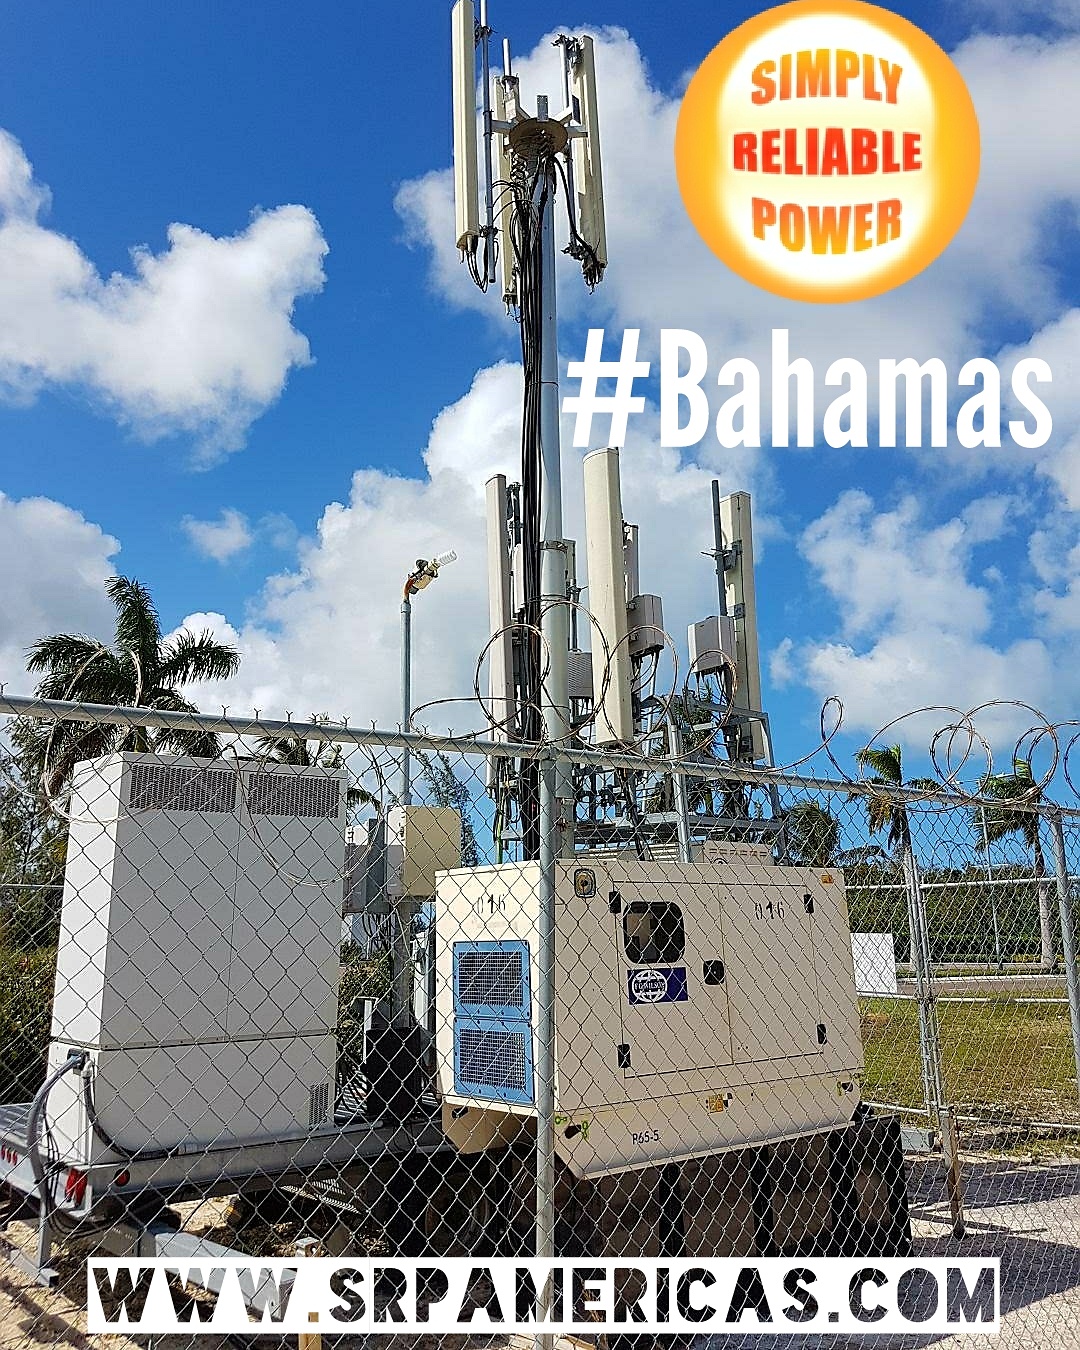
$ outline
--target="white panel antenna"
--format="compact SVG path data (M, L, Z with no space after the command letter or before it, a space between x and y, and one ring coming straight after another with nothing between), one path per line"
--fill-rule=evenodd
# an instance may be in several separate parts
M577 202L577 229L583 238L594 250L601 268L607 265L607 245L598 115L593 40L584 35L576 44L571 59L571 110L573 118L584 130L585 136L577 136L572 140L574 185Z
M627 637L627 604L624 553L624 528L622 515L618 449L610 448L593 451L584 457L584 496L588 573L588 607L607 645L607 653L594 630L592 637L594 699L597 705L594 726L595 745L600 746L632 740L634 732L631 692L631 657Z
M514 211L514 195L510 187L513 170L508 138L504 135L497 135L497 150L496 182L494 187L496 220L498 235L502 297L505 304L512 308L518 304L518 281L511 227ZM510 121L505 79L495 81L495 117L499 123Z
M452 12L452 41L456 238L457 248L463 252L474 252L480 233L477 162L475 16L472 0L455 0Z
M730 567L725 558L725 578L727 610L735 618L737 687L734 700L735 711L745 713L760 713L762 704L755 589L750 494L739 491L724 498L720 501L720 519L724 551L732 554ZM760 719L751 717L749 731L749 753L755 761L766 758L765 737Z

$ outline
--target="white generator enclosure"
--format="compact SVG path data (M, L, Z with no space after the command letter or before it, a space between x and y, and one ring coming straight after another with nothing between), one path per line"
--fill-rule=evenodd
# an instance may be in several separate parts
M60 1079L49 1100L49 1127L65 1159L88 1166L118 1156L301 1136L332 1120L345 837L345 774L339 770L124 753L80 765L74 777L49 1067L62 1064L72 1050L89 1052L87 1069Z
M556 922L557 1149L576 1175L592 1175L798 1137L850 1123L858 1102L863 1059L843 878L839 871L776 867L752 858L688 864L581 855L557 863ZM441 874L436 908L439 1015L437 1041L445 1128L459 1149L472 1152L509 1140L533 1113L540 866L531 862Z

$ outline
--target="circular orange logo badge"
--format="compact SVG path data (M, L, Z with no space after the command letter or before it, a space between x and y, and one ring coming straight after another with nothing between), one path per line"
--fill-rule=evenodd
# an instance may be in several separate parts
M978 123L968 90L952 61L925 33L900 16L860 0L795 0L755 16L728 35L708 56L690 83L681 108L676 139L676 168L685 207L706 244L734 271L764 289L792 299L827 302L864 299L892 289L918 274L946 248L966 216L977 182L980 156Z

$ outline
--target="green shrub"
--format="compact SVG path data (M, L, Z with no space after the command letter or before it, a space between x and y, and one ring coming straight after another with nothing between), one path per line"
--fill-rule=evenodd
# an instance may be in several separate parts
M347 944L341 952L341 981L339 993L337 1075L339 1084L346 1084L360 1066L363 1050L363 1001L368 998L379 999L389 991L392 977L390 952L369 956L362 955L359 946Z
M19 951L4 947L0 949L0 1102L28 1101L45 1078L56 963L56 948L42 948L32 951Z

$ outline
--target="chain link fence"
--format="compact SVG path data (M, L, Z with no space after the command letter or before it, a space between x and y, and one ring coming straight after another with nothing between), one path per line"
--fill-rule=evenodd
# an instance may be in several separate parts
M307 725L7 700L0 802L0 1161L7 1265L0 1269L0 1347L146 1343L123 1333L85 1340L87 1252L156 1254L211 1264L225 1254L647 1256L967 1254L1002 1257L1007 1334L1037 1347L1072 1343L1080 1282L1080 1013L1072 907L1080 859L1080 818L1046 802L960 800L950 792L791 776L697 755L628 754ZM174 1296L197 1320L214 1295L191 1282ZM303 1337L310 1347L367 1343L346 1333ZM402 754L411 755L410 801L401 800ZM88 727L99 757L79 753ZM476 1345L509 1343L487 1330Z

